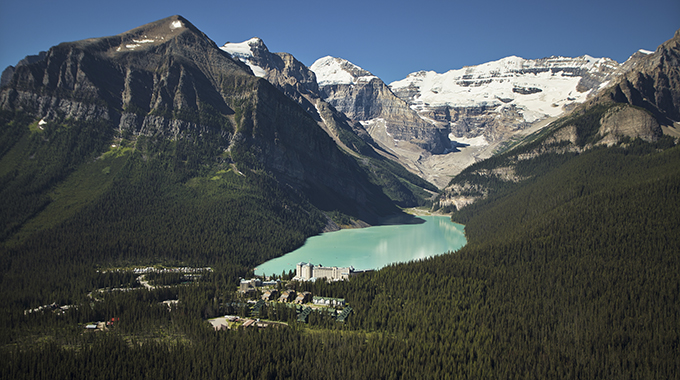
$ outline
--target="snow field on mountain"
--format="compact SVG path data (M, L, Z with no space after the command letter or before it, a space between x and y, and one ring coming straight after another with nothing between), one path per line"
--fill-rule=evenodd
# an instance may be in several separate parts
M587 56L576 58L553 57L541 60L527 60L512 56L497 61L450 71L442 74L431 71L422 71L411 74L405 79L391 83L390 88L397 90L403 88L415 88L419 91L410 102L417 112L429 107L446 106L452 107L499 106L499 110L508 105L514 105L521 109L526 122L532 122L547 116L556 116L562 113L564 105L574 102L583 102L590 92L579 92L576 88L582 78L562 69L583 69L596 72L605 69L614 69L617 63L608 59L597 59Z
M316 75L319 86L343 84L356 84L362 82L370 82L370 80L377 78L365 70L355 65L348 61L330 56L326 56L315 61L310 68ZM348 69L362 74L355 76Z
M266 70L252 62L253 55L252 46L260 42L260 40L256 37L240 43L227 43L219 48L222 50L230 54L232 57L237 58L248 65L253 72L254 75L261 78L266 76Z

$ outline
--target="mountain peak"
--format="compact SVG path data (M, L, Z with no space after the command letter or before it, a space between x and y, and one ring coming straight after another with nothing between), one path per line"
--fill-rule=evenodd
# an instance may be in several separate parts
M256 56L263 53L268 53L269 51L262 39L258 37L254 37L250 39L239 43L226 42L220 49L228 53L234 57L243 60L247 60Z
M254 37L241 43L234 43L228 42L219 48L230 55L235 59L237 59L247 64L256 76L261 77L266 77L266 70L256 62L263 59L266 61L267 57L270 53L263 41L259 37Z
M326 56L315 61L310 68L316 75L319 86L338 84L355 84L359 82L369 82L373 79L378 78L368 71L363 69L347 60L330 56Z
M176 15L152 22L114 36L87 39L61 44L65 46L70 46L110 55L114 55L137 51L145 51L179 38L183 39L180 45L215 48L218 46L202 32L182 16Z

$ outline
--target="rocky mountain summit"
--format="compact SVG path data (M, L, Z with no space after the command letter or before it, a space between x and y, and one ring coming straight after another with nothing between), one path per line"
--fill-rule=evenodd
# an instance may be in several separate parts
M552 160L558 162L567 158L555 158L579 154L599 146L628 146L639 140L658 145L659 149L674 145L680 138L679 128L680 90L680 30L672 39L661 45L653 52L640 51L636 53L602 84L598 85L599 91L575 108L570 114L555 121L544 129L535 132L516 144L512 149L489 160L473 164L458 175L444 190L436 207L460 209L480 199L488 197L494 190L527 180L542 170L541 166Z
M289 203L326 212L347 224L353 219L372 224L402 212L395 206L409 207L421 204L436 191L435 187L374 151L370 137L359 123L353 123L319 97L315 74L289 54L269 52L262 40L254 39L237 46L237 50L247 48L251 59L236 51L221 49L202 32L181 16L172 16L117 35L65 43L53 47L44 55L17 65L0 91L0 110L5 124L17 128L13 136L18 137L30 132L53 134L63 130L75 131L72 125L97 129L87 134L68 136L73 140L62 149L78 145L78 159L102 157L109 151L135 152L128 159L146 161L162 158L173 163L163 167L179 174L180 182L214 173L215 180L233 171L239 175L270 176L289 198ZM65 180L73 170L78 170L80 162L59 162L67 166L55 172L46 189ZM13 140L5 142L8 149L17 144ZM10 153L18 156L27 153L17 150ZM318 217L319 213L310 212L309 217ZM45 136L45 145L53 140ZM8 180L10 186L21 185ZM258 182L252 186L266 186Z
M575 104L583 101L593 91L597 91L616 71L620 64L608 58L597 59L587 56L573 58L555 57L533 60L512 56L496 61L451 71L441 74L423 71L411 74L404 79L389 84L395 94L406 101L423 116L449 127L453 138L472 138L482 136L490 142L502 139L508 131L525 128L529 124L547 117L557 116ZM513 122L503 130L502 125L507 125L507 121L501 125L492 121L498 115L515 115ZM466 110L475 108L485 111L472 113Z
M414 73L387 86L369 72L339 58L323 57L310 67L317 75L321 95L351 119L361 121L373 138L400 158L402 163L440 187L445 186L450 178L475 161L489 156L504 143L515 136L545 125L548 120L568 111L597 92L619 73L619 63L607 58L596 59L588 56L574 58L556 57L534 60L512 56L497 61L450 71L442 74L424 71Z
M145 25L116 36L90 39L61 44L50 49L44 57L29 65L18 66L7 86L0 93L0 109L29 109L45 120L58 119L92 120L105 119L115 122L119 130L127 130L147 135L158 133L167 134L170 130L175 135L203 124L165 116L169 112L198 112L207 109L216 114L229 115L235 113L215 89L218 85L218 75L248 76L247 68L219 51L210 39L183 18L177 16Z
M150 146L175 148L162 154L176 155L175 162L191 177L215 165L229 169L231 165L244 175L251 171L264 171L271 174L295 199L300 193L321 210L339 212L374 224L381 217L398 211L381 187L369 179L368 169L341 148L319 125L319 121L334 113L337 121L345 116L319 103L321 99L302 95L316 91L315 75L288 54L269 54L261 40L252 40L259 64L269 69L269 76L259 67L247 64L221 49L202 32L181 16L172 16L115 36L89 39L61 44L50 49L42 58L17 66L7 84L0 89L0 110L32 118L38 130L58 130L68 123L85 123L99 127L96 133L112 147L130 146L141 151L146 160L152 154L145 142L154 141ZM406 196L399 198L405 206L418 204L411 191L403 191ZM82 149L101 155L104 147L86 144ZM345 141L363 141L343 124L349 137ZM78 166L74 163L63 175ZM413 175L414 180L431 187ZM385 173L400 169L392 166ZM317 112L319 116L313 117L309 111ZM64 178L54 178L57 183Z
M382 149L398 159L400 163L427 180L441 187L439 175L434 173L427 160L433 154L444 154L453 149L447 136L448 131L422 118L403 100L398 98L382 80L369 72L343 59L331 57L325 57L316 61L310 68L317 76L320 94L327 102L346 115L351 120L359 122Z
M677 30L673 38L658 47L655 52L646 52L629 59L630 63L622 75L612 82L611 87L600 95L596 101L601 101L601 98L609 98L617 102L626 103L646 109L654 115L663 126L670 126L680 121L680 30Z
M288 97L298 103L337 144L347 152L358 158L377 181L391 183L386 191L399 205L404 206L409 203L417 202L417 198L428 195L416 195L415 188L426 189L431 192L437 188L395 163L399 161L397 156L383 148L367 130L367 126L354 120L345 113L337 110L336 104L321 92L315 73L288 53L271 53L262 40L256 37L240 43L225 43L221 49L247 65L256 75L267 80ZM361 80L369 80L370 73L366 74L358 70L355 75L365 77ZM411 117L417 121L421 120L414 113ZM403 117L402 124L407 121L408 117ZM346 67L352 72L352 67ZM401 115L393 112L395 116ZM427 128L427 124L421 126Z

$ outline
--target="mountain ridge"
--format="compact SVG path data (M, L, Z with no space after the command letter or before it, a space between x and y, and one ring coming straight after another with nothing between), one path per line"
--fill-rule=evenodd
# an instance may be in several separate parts
M360 164L367 169L372 182L382 184L385 192L401 207L406 207L410 204L422 204L423 200L437 192L437 188L426 181L400 167L395 156L382 148L360 123L350 120L345 113L338 112L332 103L323 98L318 86L315 73L288 53L271 53L260 38L252 38L240 43L226 43L221 48L250 67L262 77L271 83L289 98L298 103L339 146L357 159Z
M360 121L376 141L396 155L405 166L442 188L446 186L450 178L475 162L491 156L513 142L542 128L558 117L566 115L579 105L588 101L644 61L653 52L638 50L621 64L608 58L594 58L588 55L573 58L554 56L538 59L525 59L515 56L444 72L418 71L389 84L390 95L375 95L363 89L374 80L371 73L339 58L325 57L310 66L317 71L321 91L326 99L354 120ZM380 103L393 104L392 95L401 99L428 126L417 125L408 135L398 134L385 115L368 114L360 109L380 109ZM329 62L338 61L333 69L329 69ZM366 76L367 80L357 81L358 76ZM353 68L342 74L342 67ZM437 131L433 134L423 133L427 130ZM414 147L408 140L418 142ZM661 123L669 124L670 118ZM350 71L360 73L353 76Z
M158 242L138 240L137 234L159 229L151 221L160 211L151 203L141 203L138 208L117 207L115 202L124 202L119 194L127 193L168 206L168 213L174 215L177 208L188 207L185 219L203 207L198 201L185 199L193 194L204 202L233 208L214 218L214 226L230 224L229 219L258 219L271 212L271 220L259 220L261 231L287 230L287 243L241 257L258 245L250 242L233 251L216 254L211 261L226 254L240 257L238 265L254 265L302 243L305 237L322 231L325 225L334 225L322 211L340 219L375 224L388 216L403 215L385 193L386 185L377 182L371 168L343 151L308 112L265 79L257 78L247 65L223 51L182 16L172 16L114 36L63 43L50 49L43 59L17 67L9 84L0 88L0 108L3 122L0 155L3 202L2 239L21 245L34 233L48 236L65 223L76 223L94 208L127 210L129 220L144 219L138 232L120 232L139 245L136 251L178 257L188 253L177 245L160 254ZM128 244L113 236L110 242L100 242L102 255L115 258L123 253L113 247ZM91 180L75 181L93 170L103 185L95 191L77 186L92 186ZM115 218L110 221L98 219L91 229L111 224L112 232L127 226ZM186 237L186 227L170 223L166 234ZM242 227L236 241L263 233ZM414 197L415 190L410 189L404 204L423 201ZM279 224L294 214L300 220L283 227ZM82 198L59 196L62 187ZM213 230L200 222L193 233L200 237L200 230ZM408 188L395 178L395 188ZM395 172L399 169L391 166L382 172ZM262 200L269 193L272 200ZM212 236L219 241L227 237Z
M675 33L674 37L657 48L656 52L636 54L632 57L624 72L611 80L607 87L575 108L572 113L555 121L544 129L536 132L519 141L511 149L488 160L476 163L465 169L447 185L436 206L452 210L460 210L477 201L488 198L498 189L519 186L537 175L522 169L542 159L548 162L555 160L554 156L566 156L579 155L599 147L622 147L635 146L640 140L663 149L675 145L680 137L677 130L680 125L673 117L677 117L680 95L680 33Z

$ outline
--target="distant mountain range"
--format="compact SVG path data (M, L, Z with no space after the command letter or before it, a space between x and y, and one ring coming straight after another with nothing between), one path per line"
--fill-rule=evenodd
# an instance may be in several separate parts
M440 187L445 186L453 175L480 159L489 157L511 139L520 137L560 115L567 113L577 105L600 91L637 61L650 53L641 51L635 54L623 65L607 58L596 59L588 56L574 58L556 57L528 60L513 56L496 61L442 73L422 71L410 74L406 78L387 85L367 71L339 58L323 57L310 66L317 76L321 91L327 101L353 119L361 122L375 140L384 148L400 158L400 162Z
M192 245L190 252L210 252L210 262L219 257L231 257L230 264L248 268L302 244L307 236L345 226L385 223L387 219L406 216L399 208L426 204L438 189L384 156L354 132L346 117L309 92L315 88L314 74L288 54L269 54L262 43L262 63L269 71L268 80L256 77L250 67L227 53L183 17L174 16L113 36L63 43L50 49L47 53L14 67L9 81L0 90L0 195L1 213L0 240L20 246L36 232L49 241L66 230L61 247L88 246L79 255L116 258L128 252L137 259L187 257L187 242L202 237ZM90 244L78 242L90 234Z
M145 161L152 153L140 145L140 139L183 143L189 151L167 151L188 178L232 168L239 174L261 170L272 174L279 185L305 197L318 209L373 224L398 212L393 205L404 207L426 204L439 188L447 187L452 177L476 162L509 147L580 105L613 100L647 108L655 117L645 121L645 131L621 126L621 119L645 117L637 111L608 114L600 143L613 144L622 136L640 136L651 140L674 131L672 124L678 118L677 36L653 52L639 51L622 65L609 59L552 57L532 61L515 56L442 74L421 71L388 85L369 72L341 58L323 57L308 68L288 53L271 53L258 37L239 43L227 43L220 47L185 19L175 16L114 36L60 44L48 52L32 56L5 71L0 96L0 109L28 118L33 135L77 121L102 123L99 142L79 147L80 161L65 163L45 181L60 184L88 159L125 146L138 150ZM13 215L7 233L15 231L36 215L37 209L25 215ZM16 151L21 132L4 142L4 154L26 154ZM456 204L449 187L437 207ZM4 173L17 173L21 162L6 160ZM6 181L5 190L13 189L11 178ZM80 143L76 135L70 144ZM206 150L208 135L211 148Z
M117 35L60 44L5 71L0 89L0 301L0 378L105 376L176 377L307 378L677 378L680 270L680 31L653 52L637 52L623 64L591 57L526 60L514 57L445 73L419 72L389 86L369 72L339 58L324 57L308 68L288 53L271 53L259 38L219 46L182 16L172 16ZM289 283L285 285L322 296L343 297L353 314L339 325L328 311L314 310L303 326L295 309L272 303L251 311L259 318L288 323L277 328L213 331L204 320L226 315L252 316L249 305L234 291L240 279L251 276L255 266L303 245L306 238L325 231L379 224L420 222L401 209L424 205L465 225L466 245L458 251L389 266L342 282ZM179 274L144 280L183 284L144 291L132 266L212 267L187 285ZM116 319L108 332L82 331L86 323Z
M539 161L555 154L562 155L577 154L597 147L606 146L627 145L636 138L653 144L665 138L676 141L680 138L680 43L680 30L672 39L659 46L655 52L636 53L608 78L606 85L598 85L598 91L588 97L568 115L557 120L542 130L538 130L513 144L512 149L489 160L476 163L465 169L449 183L438 203L441 207L460 209L481 198L485 198L496 189L505 187L509 184L522 182L535 177L538 173L517 174L521 167L532 161Z
M468 166L506 148L510 143L540 129L559 116L568 114L577 105L595 96L654 52L639 50L622 64L607 58L579 57L553 57L531 60L513 56L496 61L449 71L443 74L423 71L410 74L405 78L388 85L370 72L346 60L329 56L319 59L309 68L315 75L315 80L307 73L302 77L298 68L296 80L303 88L297 93L314 94L345 114L350 121L357 122L363 127L352 126L357 133L372 144L377 144L411 171L442 188L447 185L451 178ZM245 62L256 74L276 83L282 80L273 78L271 60L265 58L266 47L260 39L255 38L241 43L227 43L221 48ZM292 77L290 71L282 77ZM308 105L310 113L315 111Z

